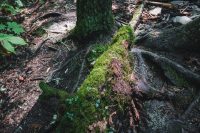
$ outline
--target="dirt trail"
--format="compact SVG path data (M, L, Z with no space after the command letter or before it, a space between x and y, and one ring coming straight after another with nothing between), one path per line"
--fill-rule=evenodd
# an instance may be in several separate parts
M75 11L73 10L65 15L64 13L65 18L58 22L49 23L51 24L46 28L46 33L43 37L35 38L36 45L30 45L31 50L36 53L28 55L24 61L19 59L16 66L12 68L6 70L1 73L0 80L0 87L6 88L5 93L2 93L3 104L0 112L1 114L0 119L2 119L1 123L0 132L4 133L9 133L14 131L19 124L27 115L30 111L35 112L32 110L41 110L36 113L45 112L42 114L48 113L48 108L44 107L48 105L46 104L37 103L41 91L38 86L40 81L46 81L50 78L53 71L58 68L60 64L64 61L67 56L69 51L73 50L74 44L71 42L65 42L65 45L60 45L54 44L67 35L67 32L73 28L75 24L76 20ZM44 118L44 119L48 119L52 120L53 114ZM36 44L41 45L40 47ZM36 104L36 108L34 105ZM36 50L37 48L37 54Z

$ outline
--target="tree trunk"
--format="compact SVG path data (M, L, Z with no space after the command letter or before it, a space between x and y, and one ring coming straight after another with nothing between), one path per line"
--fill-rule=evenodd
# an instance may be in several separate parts
M103 32L107 31L106 32L111 30L114 24L114 21L112 13L112 0L77 0L77 21L76 26L74 31L74 35L78 38L84 38L90 36L95 33Z
M174 52L181 51L194 51L199 52L200 50L200 36L199 38L200 32L200 18L197 18L197 19L185 25L181 26L177 28L169 29L166 30L161 33L157 32L153 32L149 34L146 40L144 40L144 46L147 47L159 50L166 51L170 51Z

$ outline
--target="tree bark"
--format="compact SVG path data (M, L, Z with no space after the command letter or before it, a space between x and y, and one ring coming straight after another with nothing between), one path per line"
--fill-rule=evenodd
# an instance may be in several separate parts
M92 34L106 31L110 31L112 28L114 24L114 19L112 13L112 0L77 0L77 21L76 26L74 30L74 35L78 38L84 38L92 35Z
M200 50L200 36L199 38L200 32L200 18L197 18L197 19L185 25L181 26L177 28L169 29L166 30L161 33L157 32L151 32L148 36L146 40L144 40L143 44L146 48L147 47L163 51L169 51L173 52L184 51L193 51L199 52Z

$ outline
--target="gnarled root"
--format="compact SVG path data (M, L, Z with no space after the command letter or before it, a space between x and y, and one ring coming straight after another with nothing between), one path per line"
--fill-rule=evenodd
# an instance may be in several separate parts
M158 55L151 52L140 49L135 48L131 51L134 53L135 53L139 54L142 58L144 58L148 59L157 64L158 64L163 71L165 75L171 82L172 83L179 86L182 86L186 87L189 83L190 85L199 86L200 84L200 75L197 74L187 69L175 62L169 59ZM180 82L178 78L180 78L181 81ZM180 83L182 81L185 83ZM176 77L171 77L171 76L175 76ZM180 75L180 77L177 76ZM173 73L170 73L171 72ZM188 81L190 82L187 82Z

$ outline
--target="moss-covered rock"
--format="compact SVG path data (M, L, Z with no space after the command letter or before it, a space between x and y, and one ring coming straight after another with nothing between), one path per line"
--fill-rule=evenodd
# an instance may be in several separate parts
M67 92L62 90L51 87L45 83L44 82L40 82L39 86L42 91L42 95L40 95L40 99L43 100L49 99L51 97L55 97L59 99L61 101L59 102L64 102L65 100L69 95Z

